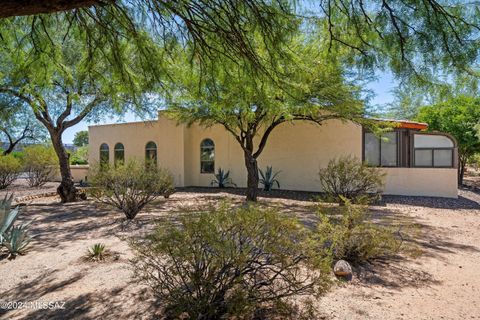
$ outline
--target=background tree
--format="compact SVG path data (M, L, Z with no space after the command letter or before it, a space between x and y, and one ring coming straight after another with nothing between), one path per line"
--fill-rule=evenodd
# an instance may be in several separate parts
M476 127L480 122L480 99L467 96L459 96L450 99L444 102L433 105L422 107L419 111L417 120L425 122L429 124L429 130L433 130L445 132L450 134L458 141L458 151L459 159L458 174L459 184L462 184L465 170L465 166L469 158L477 152L480 152L480 140L477 134Z
M58 27L59 22L46 27L52 37L49 42L43 41L33 43L25 40L26 28L21 22L13 29L2 30L4 45L0 47L0 96L19 99L28 106L35 117L47 130L59 161L62 180L57 190L63 202L76 201L77 192L72 179L69 163L69 156L61 138L65 130L77 124L84 119L95 119L105 113L120 113L133 108L146 108L150 105L142 100L142 95L155 80L144 76L140 66L143 61L136 51L125 40L122 46L113 48L105 45L92 51L84 45L86 38L93 36L80 30L70 32L67 38L55 33L53 29ZM117 73L109 61L100 58L102 51L115 51L115 55L124 58L128 56L130 61L128 75ZM155 52L152 48L150 59L156 59ZM42 54L33 54L32 51L41 49ZM64 21L64 27L68 27L68 21Z
M73 144L78 147L82 147L88 145L88 132L87 130L83 130L76 133L75 133L73 141Z
M317 43L302 38L296 40L288 46L292 53L277 62L276 70L280 70L276 78L260 75L252 77L247 65L233 62L227 59L218 60L206 79L199 68L192 69L186 62L178 61L173 82L176 86L176 91L171 97L167 112L172 117L187 124L198 123L205 126L221 125L233 136L243 150L245 165L247 172L247 192L246 197L248 201L256 201L259 181L257 160L263 151L273 130L283 123L294 121L307 121L318 124L331 119L350 119L358 120L364 115L362 103L358 100L358 89L346 81L341 68L332 60L318 54ZM200 80L205 84L199 88L197 85Z
M2 153L4 156L13 152L20 143L26 143L44 140L45 134L40 125L33 119L33 113L28 110L22 101L15 97L0 96L0 141L7 143L7 144Z

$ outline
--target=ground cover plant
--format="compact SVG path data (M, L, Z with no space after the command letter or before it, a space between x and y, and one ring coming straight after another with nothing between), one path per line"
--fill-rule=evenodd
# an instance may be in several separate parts
M132 263L136 278L150 286L161 305L165 307L165 313L168 318L186 317L196 319L221 319L226 318L251 319L261 315L264 310L269 309L268 316L273 318L276 310L295 310L289 307L289 297L324 293L329 284L327 259L320 258L309 240L309 233L296 219L282 215L277 211L269 209L261 209L255 206L233 208L224 203L218 208L180 218L180 224L161 223L147 241L131 243L136 256Z
M153 201L160 196L167 197L174 192L174 185L173 178L167 170L155 167L145 165L134 160L129 160L124 165L111 166L105 165L93 167L90 182L92 187L90 194L101 203L114 207L122 211L128 220L132 219L149 203Z

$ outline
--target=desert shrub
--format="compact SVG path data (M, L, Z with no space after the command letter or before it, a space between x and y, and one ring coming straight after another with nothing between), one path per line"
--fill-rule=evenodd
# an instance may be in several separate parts
M345 199L355 202L362 202L377 197L382 187L385 174L377 168L369 167L356 158L351 156L347 156L331 160L328 164L326 168L321 169L319 173L321 185L327 201L334 201L343 204Z
M328 214L319 209L320 221L317 227L317 239L322 249L326 249L334 260L338 260L342 259L350 262L354 264L358 264L393 255L399 252L402 246L402 241L400 236L400 231L390 227L369 222L369 214L367 206L352 205L347 199L344 206L335 208L336 214Z
M105 165L94 167L90 176L90 183L92 187L90 194L100 202L119 209L124 213L127 219L132 219L148 204L160 196L167 197L174 192L174 188L173 177L164 169L147 167L134 160L130 160L126 164L113 167Z
M252 206L233 209L227 204L223 204L217 209L181 217L178 225L170 222L159 224L152 235L145 241L132 243L136 258L132 262L136 278L150 286L160 303L164 306L167 319L180 317L192 319L248 319L257 318L262 314L262 310L287 310L288 298L293 296L323 293L328 286L328 263L318 257L309 240L309 232L294 219L283 216L273 210L267 210Z
M104 260L109 253L107 249L106 248L105 244L101 243L96 243L87 249L87 251L85 255L85 259L89 261L96 261L96 262Z
M7 248L10 258L14 258L19 254L23 254L31 239L31 238L28 234L28 227L30 223L23 223L19 225L15 225L15 222L20 212L19 207L12 209L11 204L13 200L13 195L6 195L2 201L0 201L0 247Z
M22 167L20 160L10 155L5 156L0 156L0 189L4 189L8 187L18 176L21 171Z
M215 178L215 179L211 181L211 185L218 185L219 188L225 188L231 186L235 186L236 188L236 185L230 177L230 171L228 170L226 171L220 168L219 168L216 174L214 174Z
M70 158L69 158L71 166L72 165L84 165L88 164L88 146L81 146L83 147L78 147L76 151L70 154Z
M277 177L279 175L280 171L273 172L273 170L272 166L267 166L267 167L264 173L261 169L259 170L260 178L259 183L263 185L264 186L263 190L266 191L270 191L273 187L276 184L279 189L280 185L278 180Z
M29 146L24 149L24 169L26 173L29 186L34 187L38 187L43 185L47 182L52 180L58 171L58 158L53 148L40 145L32 145L34 146Z

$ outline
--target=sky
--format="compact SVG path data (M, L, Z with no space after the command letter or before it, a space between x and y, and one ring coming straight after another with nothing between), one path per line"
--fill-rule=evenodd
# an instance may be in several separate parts
M367 89L372 90L375 95L370 103L373 105L381 108L386 106L394 100L393 90L396 85L394 78L390 73L382 73L378 75L377 80L371 82L367 85ZM76 132L84 130L88 130L89 125L118 123L127 122L147 120L149 119L141 119L132 113L128 113L120 119L118 118L105 119L97 123L91 123L84 121L81 122L75 126L67 129L64 133L63 138L64 143L71 144Z

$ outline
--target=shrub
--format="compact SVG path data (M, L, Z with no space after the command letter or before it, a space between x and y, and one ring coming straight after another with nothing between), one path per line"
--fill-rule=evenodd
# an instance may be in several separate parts
M131 243L136 257L132 262L136 278L150 286L158 300L165 308L166 318L177 318L181 315L190 319L253 319L265 310L286 310L287 299L292 296L308 294L322 294L328 286L328 265L316 255L308 239L309 232L294 219L285 217L273 210L267 210L252 206L235 209L229 208L228 204L223 204L217 209L182 217L179 224L162 223L146 241Z
M89 247L85 256L86 259L92 261L101 261L105 259L108 254L108 250L107 250L105 245L101 243L97 243Z
M334 260L338 260L343 259L355 264L366 262L398 253L403 242L395 236L396 231L389 227L375 224L368 221L368 209L363 206L354 206L347 200L344 206L336 208L339 212L339 215L329 215L320 211L320 222L317 227L317 237L322 249L327 249Z
M0 156L0 189L5 189L17 178L21 171L22 167L20 160L10 155L5 156Z
M52 147L48 147L41 145L36 145L32 146L29 146L24 149L24 169L27 175L27 180L30 187L38 187L44 185L46 182L51 181L58 170L58 159L54 150Z
M343 204L345 199L355 202L362 202L371 198L377 197L383 185L383 181L385 174L377 168L369 167L354 157L346 156L338 159L334 159L329 162L326 168L320 170L319 175L323 191L328 201L334 201Z
M71 154L69 159L71 165L84 165L88 164L88 146L81 146L83 147L78 147L76 151Z
M214 175L215 179L211 181L211 185L218 185L219 188L224 188L230 186L235 186L236 188L236 185L232 180L229 175L230 175L230 171L224 171L223 169L219 168L217 174Z
M259 172L261 177L259 181L264 187L264 191L270 191L273 187L275 183L279 189L280 187L279 181L276 178L280 172L280 171L273 173L273 170L272 166L267 166L266 170L264 173L260 168Z
M0 203L0 246L4 247L8 250L10 258L15 258L19 254L23 254L32 237L28 236L28 226L30 223L21 224L18 226L14 224L19 214L19 208L12 209L11 204L13 199L13 195L6 195Z
M104 165L93 168L90 181L92 186L91 195L99 201L110 206L117 208L123 212L127 219L133 219L146 205L154 200L159 196L167 197L174 192L173 178L166 170L157 168L146 167L136 161L132 160L125 164L114 167Z

